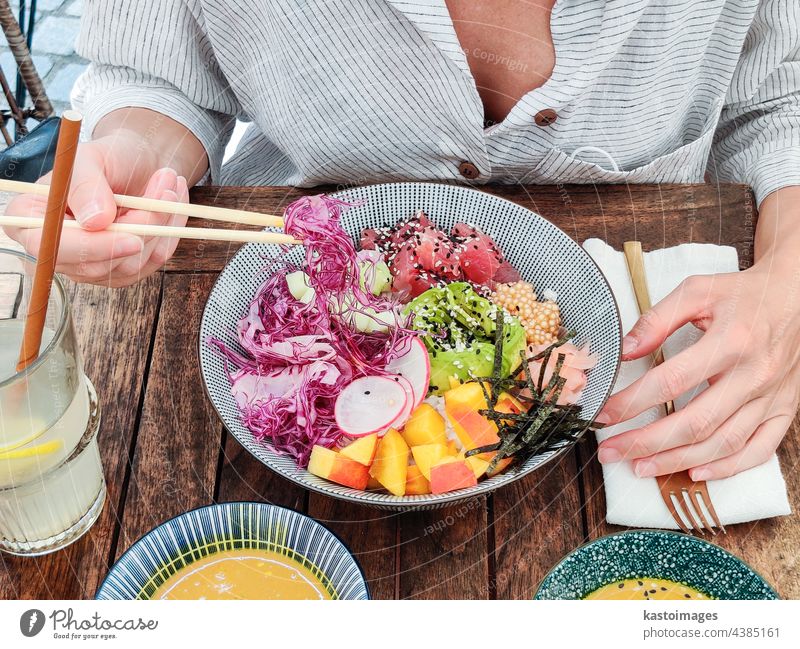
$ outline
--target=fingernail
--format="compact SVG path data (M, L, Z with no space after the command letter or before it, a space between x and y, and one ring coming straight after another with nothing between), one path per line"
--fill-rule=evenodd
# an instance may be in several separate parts
M136 255L142 252L144 244L141 238L137 237L127 237L116 239L113 245L112 256L117 258L122 257L126 257Z
M87 205L87 207L79 212L76 216L76 218L83 227L90 227L104 214L104 210L101 204L97 202L92 202Z
M710 479L712 477L712 473L709 469L705 468L697 468L690 470L690 476L693 481L698 482Z
M655 476L657 472L657 468L654 462L648 461L640 461L635 463L634 471L637 476L641 478L646 477L651 477Z
M613 448L600 448L598 451L598 458L601 464L609 464L618 462L622 460L622 456L620 452Z
M604 411L602 411L595 417L594 422L600 424L607 424L611 422L613 418L609 414Z
M639 341L635 338L627 334L622 341L622 355L629 355L635 351L639 344Z

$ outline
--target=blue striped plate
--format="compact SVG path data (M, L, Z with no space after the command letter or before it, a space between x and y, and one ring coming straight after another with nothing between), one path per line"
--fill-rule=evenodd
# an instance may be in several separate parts
M219 551L245 548L279 552L300 562L321 581L333 599L364 600L369 598L368 587L362 570L346 546L329 530L309 517L288 509L265 503L235 502L202 507L170 519L134 543L112 568L96 594L96 599L109 600L149 599L160 585L179 570L192 562Z

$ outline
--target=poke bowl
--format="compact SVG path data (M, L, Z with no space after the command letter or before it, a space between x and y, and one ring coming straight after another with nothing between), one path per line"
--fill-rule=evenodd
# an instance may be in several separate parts
M295 511L266 503L232 502L206 506L181 514L161 524L133 544L113 566L97 592L96 599L107 600L188 599L369 599L368 587L362 570L349 550L332 532L316 521Z
M778 599L778 595L762 577L737 557L716 545L702 539L681 533L657 530L629 530L599 538L576 549L559 562L544 578L534 598L539 600L618 599L638 600L659 599L693 600L704 599L763 600Z
M391 183L353 188L332 195L302 198L287 208L285 230L306 243L288 248L247 243L228 262L210 293L201 321L199 347L201 369L207 394L226 427L250 453L278 474L310 490L347 501L391 510L435 508L485 494L531 473L569 448L587 430L611 392L620 362L621 326L616 301L600 269L583 249L550 221L515 203L471 188L431 183Z

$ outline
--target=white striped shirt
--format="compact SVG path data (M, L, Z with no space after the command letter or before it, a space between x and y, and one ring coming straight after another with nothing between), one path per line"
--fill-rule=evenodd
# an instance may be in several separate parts
M781 186L800 185L800 0L557 0L550 21L557 64L548 82L523 96L501 124L485 129L482 103L444 0L86 0L78 52L92 62L73 90L73 104L84 112L88 133L102 116L121 107L138 106L164 113L188 127L207 148L213 182L244 185L356 184L394 180L464 180L459 169L466 160L480 173L473 183L702 182L707 171L718 179L746 182L754 187L758 201ZM251 122L235 155L221 168L223 151L236 118ZM558 117L549 125L537 125L536 115L550 108Z

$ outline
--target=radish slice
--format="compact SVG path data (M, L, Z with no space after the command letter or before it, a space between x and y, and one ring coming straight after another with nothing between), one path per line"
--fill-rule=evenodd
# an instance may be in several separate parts
M334 414L337 425L344 434L351 437L359 437L387 430L402 415L407 408L409 400L404 387L400 382L384 376L369 376L354 380L341 391L336 400Z
M414 397L413 410L420 405L427 395L430 381L430 361L426 347L420 338L415 336L410 339L410 344L407 351L402 355L396 358L386 365L386 371L404 377L411 385Z
M410 417L415 407L415 395L411 383L404 377L400 375L391 375L386 377L394 381L403 387L407 398L407 403L404 409L391 424L389 427L399 429L403 427Z

